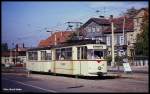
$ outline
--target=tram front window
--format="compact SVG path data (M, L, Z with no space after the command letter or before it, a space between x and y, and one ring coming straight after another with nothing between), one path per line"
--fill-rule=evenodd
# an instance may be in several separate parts
M89 60L92 59L92 60L95 59L102 59L103 57L103 51L100 50L88 49L87 54L89 56L87 56Z
M94 57L97 59L101 59L103 56L103 52L101 51L94 51Z

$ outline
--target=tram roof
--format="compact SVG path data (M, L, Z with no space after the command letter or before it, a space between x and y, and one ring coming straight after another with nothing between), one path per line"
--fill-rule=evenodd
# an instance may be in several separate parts
M53 48L50 46L48 47L37 47L28 49L28 51L41 50L47 50Z
M61 43L56 45L52 45L47 47L40 47L32 48L28 49L28 51L32 51L41 50L47 50L52 48L56 48L69 46L80 45L93 44L97 44L96 41L97 40L93 40L87 39L85 40L70 40L66 42ZM106 44L104 42L100 42L99 44Z
M59 44L54 47L55 48L69 46L80 45L93 44L97 44L96 41L97 40L93 40L88 39L84 40L72 40ZM98 44L105 44L107 43L101 42Z

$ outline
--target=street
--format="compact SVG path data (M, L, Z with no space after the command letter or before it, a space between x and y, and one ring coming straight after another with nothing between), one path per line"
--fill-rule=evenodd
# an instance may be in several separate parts
M93 77L89 78L85 77L87 78L77 77L79 78L64 76L59 76L39 74L30 74L28 78L26 74L18 73L2 73L2 88L3 92L44 92L56 93L61 92L123 92L121 93L128 92L134 92L132 93L138 92L136 93L141 92L148 93L148 74L135 73L133 74L132 75L132 78L125 77L117 78L113 77L97 78ZM131 75L131 74L127 74L130 75Z

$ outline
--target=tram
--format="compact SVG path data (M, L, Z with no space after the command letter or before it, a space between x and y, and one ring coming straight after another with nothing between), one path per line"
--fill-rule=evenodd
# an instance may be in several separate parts
M96 43L92 41L93 42L87 41L81 41L77 43L66 43L60 44L56 46L47 47L43 48L37 48L29 49L27 52L27 69L31 71L44 72L49 72L54 73L71 75L86 76L102 76L102 75L107 73L107 62L104 58L106 55L106 44L99 43L99 44Z

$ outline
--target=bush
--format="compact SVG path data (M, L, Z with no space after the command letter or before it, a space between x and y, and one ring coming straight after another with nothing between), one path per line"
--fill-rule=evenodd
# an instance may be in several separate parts
M127 57L125 56L115 56L115 62L117 62L117 65L122 65L124 57L125 58ZM110 56L106 56L105 58L107 61L109 66L110 64L111 66L112 56L108 55Z
M106 56L105 58L107 61L109 66L110 64L111 66L112 57L110 56Z

